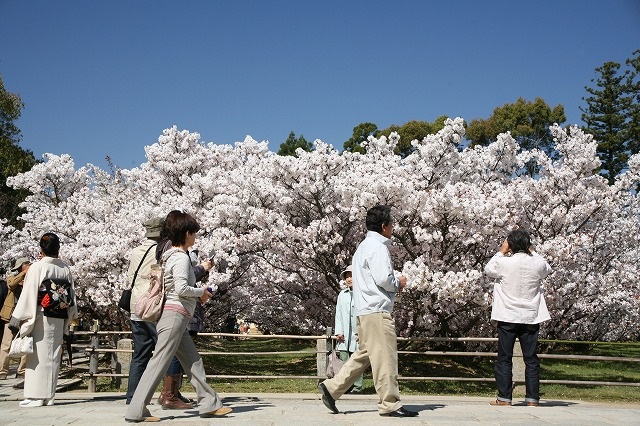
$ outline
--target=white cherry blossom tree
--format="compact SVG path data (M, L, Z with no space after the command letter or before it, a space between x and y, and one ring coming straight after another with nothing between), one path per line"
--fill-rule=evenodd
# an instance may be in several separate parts
M612 185L593 172L599 165L594 140L576 127L551 127L559 157L554 161L541 151L522 151L509 133L501 134L491 146L459 149L464 136L464 121L459 118L447 121L443 130L411 144L415 150L403 158L392 153L399 139L397 134L366 141L367 154L340 152L318 139L312 152L297 151L297 157L276 155L268 150L268 144L249 137L233 146L203 143L198 134L175 128L166 129L156 144L146 147L147 162L134 169L105 171L90 164L76 169L71 157L46 154L44 162L8 181L11 186L32 192L24 203L23 227L20 231L0 222L0 246L3 261L28 253L35 257L37 240L43 232L56 232L64 242L60 253L73 269L81 310L87 319L100 319L104 327L126 327L126 317L114 305L123 287L130 251L144 239L143 221L178 208L194 215L203 229L195 247L205 254L215 250L216 264L207 284L216 287L216 295L207 308L210 330L234 316L254 321L270 332L321 333L331 323L339 284L338 277L365 234L364 221L367 209L377 204L392 204L395 223L392 254L397 270L408 276L409 287L398 296L395 315L402 335L489 336L495 333L489 322L493 282L482 274L483 268L511 229L520 226L531 231L537 250L550 261L554 271L543 283L552 318L541 330L545 337L592 339L637 339L640 326L638 248L640 157L631 157L628 171ZM526 164L537 163L540 173L533 177L523 172Z

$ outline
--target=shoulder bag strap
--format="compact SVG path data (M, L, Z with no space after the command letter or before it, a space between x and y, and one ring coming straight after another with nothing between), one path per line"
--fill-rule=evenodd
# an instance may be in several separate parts
M138 273L146 257L150 251L153 247L157 246L157 244L153 244L148 248L138 266L134 274L133 281L132 279L131 289L133 289Z

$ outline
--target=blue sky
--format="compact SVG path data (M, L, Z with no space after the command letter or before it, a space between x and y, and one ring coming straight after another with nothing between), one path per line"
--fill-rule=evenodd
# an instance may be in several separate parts
M155 143L162 130L172 126L200 133L204 142L232 144L250 135L257 140L268 140L274 152L292 131L310 141L319 138L341 150L356 124L368 121L382 128L416 119L430 121L443 114L471 119L489 117L494 108L522 97L532 101L539 96L552 106L563 103L569 124L581 124L579 106L584 106L585 86L594 86L595 68L608 61L623 62L640 46L640 0L438 1L258 1L158 1L0 0L0 69L6 89L19 94L26 105L18 123L23 135L21 145L39 157L46 152L71 154L78 167L90 162L106 169L107 154L119 168L134 168L145 161L144 146Z

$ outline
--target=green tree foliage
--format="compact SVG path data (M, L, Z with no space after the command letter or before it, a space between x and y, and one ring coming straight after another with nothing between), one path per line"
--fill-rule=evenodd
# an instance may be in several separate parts
M292 156L296 156L296 151L299 147L308 152L312 151L314 145L305 139L303 135L300 135L300 137L296 138L295 133L291 131L286 141L281 144L277 154L285 156L287 155Z
M378 129L376 124L369 122L364 122L353 128L353 134L351 138L345 142L343 146L345 151L354 152L365 153L366 151L362 144L363 142L367 141L368 137L371 136L377 137L378 133Z
M432 122L430 122L419 120L412 120L400 126L396 125L391 125L389 128L378 131L378 137L383 135L387 137L393 132L399 133L400 139L395 151L395 153L404 157L410 154L414 150L410 143L414 140L420 141L430 134L434 134L443 129L445 120L449 117L442 115Z
M433 134L444 128L444 123L448 116L444 115L439 117L433 122L429 122L417 120L410 121L401 126L394 124L385 129L379 130L375 124L370 122L365 122L360 124L354 128L352 137L344 143L344 151L365 153L367 149L362 145L370 135L377 138L383 136L388 137L391 133L395 132L399 134L400 138L399 144L396 148L395 153L404 157L411 153L413 149L410 143L414 140L421 140L428 135Z
M598 74L597 78L591 80L595 87L584 86L589 95L582 98L588 106L580 108L583 113L581 117L585 124L584 130L593 135L598 144L597 151L602 164L599 172L612 183L617 175L626 168L627 161L631 155L638 152L638 98L640 91L640 85L637 81L639 61L637 56L626 61L630 68L622 70L619 63L610 61L595 69ZM639 51L633 53L638 56Z
M7 187L6 182L8 177L30 170L36 161L32 151L22 149L19 145L21 134L20 130L15 123L20 116L24 105L20 97L16 94L8 92L5 87L0 74L0 218L8 219L10 224L18 226L17 218L21 213L18 205L28 194L23 190L17 191L12 188Z
M495 108L492 115L487 119L475 119L468 125L466 136L473 146L478 144L485 146L494 141L498 134L510 131L512 136L525 151L537 148L544 151L549 155L553 155L554 146L553 139L548 128L555 123L560 124L564 123L566 119L563 105L558 105L552 108L541 98L537 97L533 103L520 97L515 103L508 104Z
M555 123L561 124L566 121L564 107L560 104L552 108L539 96L533 103L520 97L515 103L508 103L494 109L493 114L487 119L474 119L467 127L466 139L470 141L471 146L480 145L485 146L496 140L497 135L509 131L520 146L522 150L540 149L552 158L556 157L553 138L548 128ZM537 164L531 162L526 164L522 173L534 176L538 169Z

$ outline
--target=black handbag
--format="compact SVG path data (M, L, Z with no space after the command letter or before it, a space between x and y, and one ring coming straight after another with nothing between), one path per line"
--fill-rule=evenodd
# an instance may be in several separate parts
M124 289L120 298L118 302L118 306L128 312L130 312L130 306L132 291L132 289Z
M133 287L139 271L149 251L158 244L154 244L148 248L143 257L134 274L132 282L131 287L132 288L124 289L118 302L118 306L122 309L128 312L131 312L131 307L130 307L132 292Z

